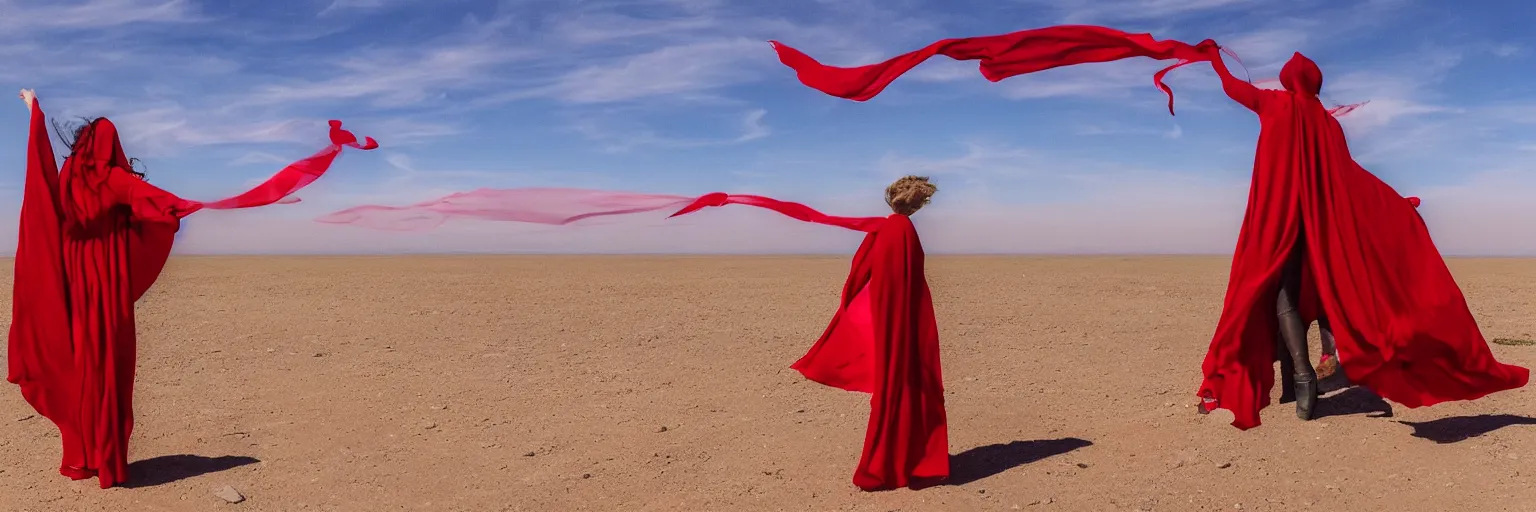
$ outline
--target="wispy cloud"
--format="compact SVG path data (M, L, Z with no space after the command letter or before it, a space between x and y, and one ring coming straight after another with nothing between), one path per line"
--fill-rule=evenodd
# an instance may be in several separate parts
M613 121L605 121L598 118L583 119L573 124L571 129L590 139L604 144L607 152L625 152L640 148L686 149L740 144L765 138L773 132L763 121L767 113L766 109L759 108L747 112L739 119L740 133L732 137L708 138L696 138L662 135L640 123L629 123L617 124Z
M0 3L0 30L14 33L53 30L69 30L98 29L132 24L151 23L181 23L202 21L195 4L190 0L94 0L74 1L62 0L37 2L17 0L7 0Z
M573 103L604 103L660 96L704 93L724 87L756 80L761 75L757 70L731 65L745 60L765 65L772 61L764 54L765 43L744 38L731 39L666 47L629 58L611 65L586 67L567 74L548 89L554 96Z
M1060 12L1064 23L1116 22L1153 20L1163 20L1168 18L1196 13L1225 10L1256 4L1257 0L1053 0L1044 2L1034 2L1054 8Z

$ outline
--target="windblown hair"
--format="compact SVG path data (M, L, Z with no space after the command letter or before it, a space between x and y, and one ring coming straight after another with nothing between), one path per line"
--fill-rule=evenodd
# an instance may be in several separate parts
M56 135L70 150L69 156L73 156L78 150L83 137L89 138L90 133L86 130L94 130L95 123L103 118L86 118L82 117L79 124L67 123L62 124L56 119L51 121ZM130 166L127 170L141 179L145 179L147 174L137 169L143 166L142 162L136 158L129 158Z
M910 216L927 204L938 189L930 182L928 177L908 175L897 180L887 187L885 200L895 213Z

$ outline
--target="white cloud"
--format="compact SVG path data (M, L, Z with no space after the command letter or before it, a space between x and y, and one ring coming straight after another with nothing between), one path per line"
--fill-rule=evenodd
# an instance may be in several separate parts
M228 165L236 167L241 166L268 166L272 164L285 165L291 163L294 159L290 156L287 157L268 152L260 151L253 151L247 153L236 159L229 162Z
M1509 43L1495 45L1490 51L1490 52L1499 57L1512 57L1522 55L1525 50L1521 45Z
M1028 3L1044 4L1061 12L1063 23L1080 23L1155 20L1162 20L1190 14L1222 10L1259 3L1255 0L1047 0L1043 1L1033 0Z
M558 98L575 103L600 103L622 101L658 96L700 93L757 79L757 70L737 65L743 62L758 64L759 69L772 62L772 53L765 42L741 38L729 39L665 47L629 58L616 64L586 67L567 74L549 91Z
M23 2L16 0L0 1L0 30L11 32L35 32L47 30L72 30L95 29L142 23L179 23L200 21L204 19L198 14L195 4L189 0L95 0L75 1L55 0L43 2Z
M483 87L494 83L492 71L499 66L531 56L534 52L487 43L457 44L406 50L369 52L366 57L349 57L334 64L340 73L335 77L317 81L294 81L289 83L263 86L240 98L243 104L260 105L350 99L365 99L384 106L403 106L438 97L447 92Z
M662 135L638 122L624 122L606 121L598 117L584 118L572 124L571 129L590 139L604 143L608 152L624 152L639 148L657 148L682 149L732 145L754 141L769 136L773 131L762 121L767 113L766 109L758 108L747 112L739 118L740 134L732 137L697 138Z

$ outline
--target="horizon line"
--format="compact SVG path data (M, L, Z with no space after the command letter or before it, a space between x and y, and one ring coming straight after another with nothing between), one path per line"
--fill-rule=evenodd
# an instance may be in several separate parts
M381 252L273 252L223 253L219 252L172 254L171 258L273 257L283 258L290 257L452 257L475 256L529 256L552 257L587 256L604 257L810 257L851 256L854 252L764 252L752 253L730 252L547 252L485 251ZM1082 258L1127 257L1151 258L1160 257L1232 257L1231 253L1196 252L963 252L928 252L929 256L984 257L1078 257ZM1450 254L1441 256L1445 259L1536 259L1536 254ZM14 259L14 254L0 255L0 259Z

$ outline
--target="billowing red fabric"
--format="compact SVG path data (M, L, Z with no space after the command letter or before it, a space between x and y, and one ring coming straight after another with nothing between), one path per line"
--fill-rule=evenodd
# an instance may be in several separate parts
M1307 286L1302 287L1300 301L1317 303L1331 323L1341 363L1349 379L1411 409L1452 400L1467 400L1526 385L1528 370L1496 361L1416 209L1416 200L1404 197L1353 161L1341 127L1318 100L1323 74L1313 62L1297 53L1283 68L1280 79L1286 90L1262 90L1231 75L1214 50L1208 50L1228 96L1260 115L1261 128L1247 210L1234 255L1223 311L1203 365L1204 379L1198 392L1209 409L1224 408L1234 412L1236 428L1247 429L1259 425L1259 411L1269 403L1277 334L1276 299L1282 265L1297 241L1304 241Z
M886 222L887 218L877 217L844 217L827 215L799 203L787 202L762 196L739 194L728 194L716 192L699 197L686 207L670 216L674 217L690 213L706 207L722 206L728 204L743 204L772 210L782 214L802 221L834 226L865 232L871 232Z
M791 366L811 380L844 390L871 393L871 409L862 456L853 478L854 484L867 491L926 485L949 477L949 457L937 328L931 296L924 274L924 254L915 228L908 217L896 213L884 218L855 218L828 216L798 203L790 203L759 196L716 194L706 195L676 215L688 213L709 205L744 204L771 209L797 219L868 232L854 258L839 308L824 333L807 354Z
M85 128L60 172L56 165L42 109L36 101L32 107L24 190L15 263L7 380L20 386L24 399L59 428L64 451L60 472L76 480L97 476L102 489L127 480L127 448L133 425L132 400L136 345L133 303L151 287L166 263L182 218L206 206L202 203L181 199L144 181L130 172L131 164L123 153L115 125L107 119L98 119ZM224 207L258 206L279 200L270 191L297 190L292 184L268 182L237 198L218 202ZM299 163L300 172L323 173L324 168ZM281 183L284 172L273 178Z
M877 95L896 78L935 55L943 55L956 60L980 60L980 70L984 77L995 82L1009 77L1070 65L1112 61L1135 57L1145 57L1159 60L1178 59L1179 63L1159 71L1153 78L1154 84L1168 95L1169 110L1173 111L1173 91L1161 81L1168 71L1192 62L1210 60L1213 54L1204 49L1216 47L1209 39L1196 46L1172 40L1158 41L1149 34L1134 34L1099 26L1067 25L1026 30L1000 35L940 40L920 49L880 63L850 68L827 66L799 51L776 41L771 41L782 63L796 70L799 80L806 85L831 95L857 101L865 101Z
M254 207L284 202L290 195L314 182L324 175L344 147L350 147L362 150L373 150L379 146L372 137L365 137L365 142L360 144L354 134L342 128L342 122L337 120L329 120L331 145L309 157L289 165L255 188L236 196L203 204L206 209L230 209Z

